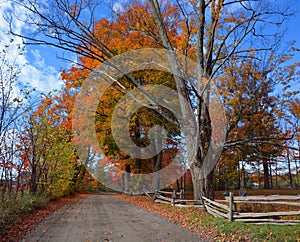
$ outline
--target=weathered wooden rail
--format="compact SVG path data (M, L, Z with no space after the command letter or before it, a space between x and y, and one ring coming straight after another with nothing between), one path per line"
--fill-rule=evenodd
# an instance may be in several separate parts
M237 211L237 204L248 204L281 205L296 207L300 207L300 195L296 196L282 196L278 195L264 196L251 196L245 197L235 196L230 192L230 196L226 197L226 200L222 200L212 201L206 198L203 198L205 207L207 211L214 216L224 218L230 221L237 221L249 223L262 224L267 224L290 225L299 224L300 220L288 219L282 219L282 217L291 216L296 216L300 215L300 209L291 211L265 212L241 212ZM228 206L222 204L227 202Z
M184 190L182 190L179 192L175 191L170 192L166 191L156 191L152 199L153 199L154 202L162 203L166 203L170 204L174 206L183 207L192 207L203 208L202 201L200 200L196 200L184 199Z
M204 209L209 213L215 217L223 218L227 219L229 215L230 208L229 207L225 205L211 200L205 197L201 197L203 198Z
M203 196L201 200L192 200L184 199L184 192L183 190L179 192L173 191L158 191L152 194L146 194L153 199L154 202L170 204L174 206L185 207L197 207L205 210L215 217L217 217L231 221L236 221L255 224L265 224L288 225L294 225L300 223L299 217L296 219L285 219L286 216L300 216L300 209L296 209L300 207L300 195L296 196L283 196L279 195L261 196L249 196L245 197L239 196L234 196L233 192L223 200L219 200L213 201ZM262 212L246 212L238 211L238 204L244 204L281 205L295 207L294 211L284 211Z

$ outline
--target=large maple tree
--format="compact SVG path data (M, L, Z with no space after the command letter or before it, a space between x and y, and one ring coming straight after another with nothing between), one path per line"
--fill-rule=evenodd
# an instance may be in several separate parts
M283 6L271 5L264 1L260 2L248 0L242 1L207 1L203 0L193 1L178 1L174 2L153 0L128 3L113 18L96 20L94 13L99 5L97 1L83 1L71 3L64 0L56 0L51 3L51 9L55 9L55 15L43 10L43 6L37 7L34 2L18 2L30 12L31 17L27 23L38 26L37 30L43 32L43 37L23 34L23 37L32 43L47 44L81 55L79 66L73 66L71 71L63 73L63 77L66 82L66 93L70 94L69 101L76 97L76 92L90 71L111 57L129 50L148 47L163 48L174 53L181 53L196 60L197 70L197 78L195 86L183 78L173 77L173 85L178 94L185 98L180 105L185 118L183 122L193 131L187 140L187 157L193 180L195 199L199 199L204 195L213 199L213 171L203 177L202 173L214 130L212 124L209 101L211 89L210 83L218 76L226 75L228 71L227 63L234 64L237 72L244 67L242 62L246 62L244 70L250 76L254 76L252 84L255 90L255 80L262 80L263 72L246 70L255 63L246 61L257 57L252 52L263 52L273 50L273 44L279 40L281 36L270 36L264 25L273 26L280 26L289 15ZM272 115L268 114L266 110L261 109L253 112L250 116L257 115L266 131L269 126L275 127L273 121L262 121L265 114L272 120ZM135 87L141 87L140 83L132 75L125 78L128 83L126 90ZM226 136L230 135L237 123L234 116L229 116L230 123ZM258 143L264 141L253 133L248 135L251 142ZM241 88L238 92L244 93L238 81L232 80L227 82ZM255 104L255 100L251 99L253 110L263 102ZM266 95L260 95L263 101L270 101ZM118 96L120 89L117 85L114 90ZM243 105L243 93L238 102ZM239 109L239 114L248 115L247 110L243 113ZM106 102L113 103L110 96ZM88 15L84 9L90 10ZM226 84L222 92L225 94ZM173 67L180 69L179 65ZM261 89L267 92L271 90ZM235 144L231 139L231 145Z

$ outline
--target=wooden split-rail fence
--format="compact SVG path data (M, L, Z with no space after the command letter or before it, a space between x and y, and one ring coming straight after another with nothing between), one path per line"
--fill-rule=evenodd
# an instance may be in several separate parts
M225 200L220 200L212 201L204 197L203 197L205 209L211 214L216 217L227 219L230 221L236 221L257 224L265 224L288 225L300 224L300 195L296 196L271 195L269 196L236 196L232 193L230 193L229 196L225 197ZM287 207L287 210L292 208L294 209L289 211L255 212L246 212L238 211L238 204L257 204L274 206L275 205L281 205ZM292 216L297 218L295 219L285 219Z
M300 195L294 196L273 195L267 196L236 196L232 193L229 193L229 196L225 197L225 200L219 200L213 201L205 197L202 197L203 200L190 200L184 199L184 192L183 190L179 192L174 191L170 192L164 191L156 191L152 198L154 202L168 203L174 206L185 207L195 207L202 208L213 216L225 219L231 221L236 221L257 224L265 224L288 225L300 224ZM294 209L289 211L265 212L246 212L238 211L238 204L257 204L274 206L275 205L287 206L287 210L292 208ZM297 218L295 219L288 219L292 216Z
M152 198L154 202L161 203L166 203L170 204L174 206L181 207L192 207L203 208L203 205L201 200L198 200L184 199L184 190L182 190L178 192L174 190L172 191L157 191L154 193Z

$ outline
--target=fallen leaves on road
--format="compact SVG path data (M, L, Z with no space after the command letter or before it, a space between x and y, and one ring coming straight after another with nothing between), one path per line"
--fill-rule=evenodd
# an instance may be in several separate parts
M136 205L137 206L164 217L171 222L179 225L183 227L188 229L189 231L198 233L202 237L210 240L218 237L220 240L220 235L216 235L216 229L212 227L208 229L207 227L204 229L203 225L199 219L200 216L206 214L202 210L195 208L181 208L172 206L165 204L159 204L155 203L149 198L145 196L130 196L118 194L119 195L114 195L118 198L127 201Z
M19 219L15 221L14 225L7 231L3 237L0 237L0 242L13 242L22 241L24 237L28 235L31 230L53 213L76 197L80 196L84 196L84 194L79 194L67 197L58 199L53 201L50 201L46 207L42 209L36 211L29 215Z

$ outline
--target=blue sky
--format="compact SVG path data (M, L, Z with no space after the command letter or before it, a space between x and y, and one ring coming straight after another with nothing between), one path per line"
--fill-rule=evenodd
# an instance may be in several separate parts
M300 2L299 0L295 0L293 3L292 8L293 11L295 11L295 15L290 17L290 18L285 25L284 28L286 28L286 33L285 38L286 42L295 40L296 42L295 47L299 49L300 49ZM299 51L296 57L295 55L295 61L300 61L300 53ZM284 1L286 0L282 0L280 1Z
M27 46L24 55L18 58L17 63L23 68L19 79L26 83L29 83L38 90L42 92L47 92L53 89L59 89L62 83L59 77L61 70L69 68L71 64L57 58L67 54L67 57L75 60L75 56L67 53L63 53L59 50L48 46L40 47L42 46ZM293 10L296 12L296 16L291 17L285 26L286 30L285 39L286 42L293 40L297 40L296 47L300 49L300 1L294 0ZM7 43L11 37L5 34L7 31L7 25L2 14L12 9L8 1L0 1L0 48ZM26 26L19 22L15 22L15 30L21 32ZM16 48L11 48L9 55L14 57L16 50ZM295 61L300 61L300 51L295 58ZM21 39L15 39L15 43L23 44ZM286 3L286 0L270 0L282 3ZM114 4L115 9L120 5L116 0Z

